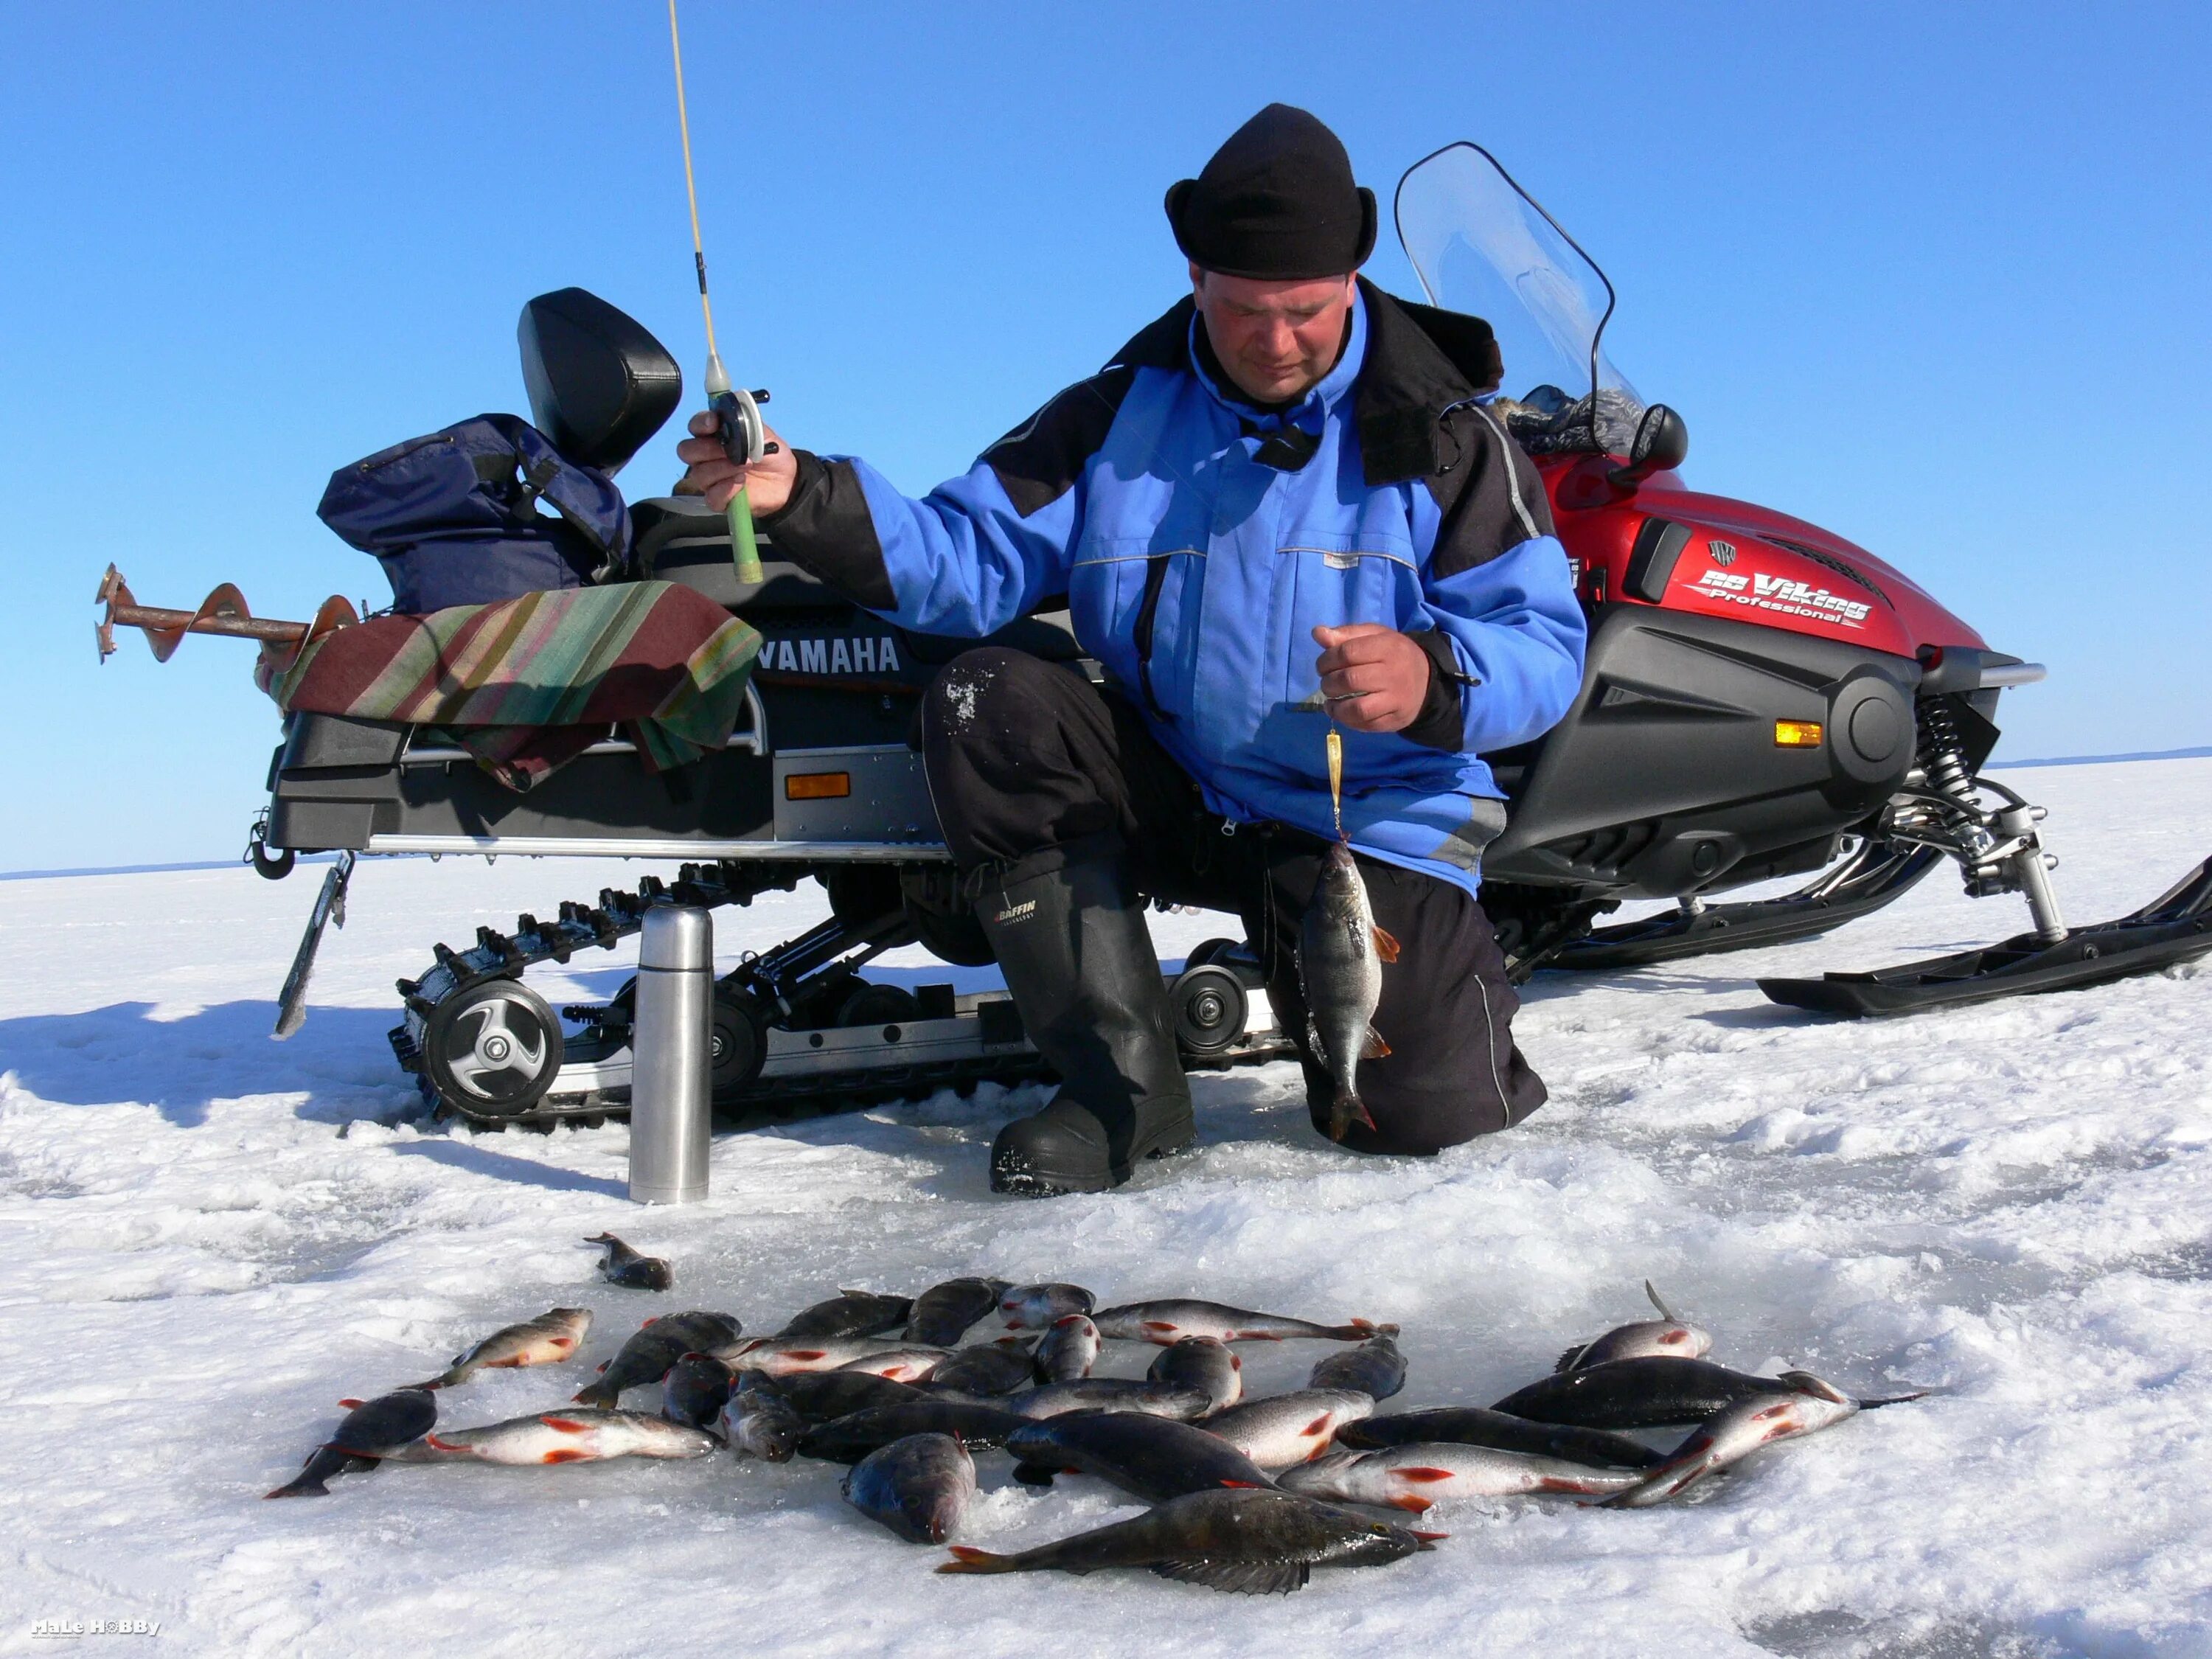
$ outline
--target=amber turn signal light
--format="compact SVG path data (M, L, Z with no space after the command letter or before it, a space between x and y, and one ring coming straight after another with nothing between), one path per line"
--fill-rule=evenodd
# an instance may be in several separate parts
M1823 727L1820 722L1779 720L1774 725L1774 742L1777 747L1807 749L1821 747L1824 738Z
M786 799L792 801L848 798L851 793L849 773L840 771L813 774L789 774L786 780Z

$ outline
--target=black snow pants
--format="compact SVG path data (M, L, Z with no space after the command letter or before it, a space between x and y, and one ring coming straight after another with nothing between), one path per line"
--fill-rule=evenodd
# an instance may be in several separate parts
M1298 1042L1313 1121L1325 1127L1334 1091L1306 1042L1307 1015L1294 957L1301 920L1316 883L1326 842L1285 825L1229 823L1206 810L1196 784L1150 735L1134 708L1067 668L1000 647L965 652L934 682L921 714L926 775L948 844L963 873L1022 878L1085 857L1127 855L1140 890L1159 900L1237 913L1258 953L1279 1024ZM1545 1102L1547 1091L1514 1044L1510 1024L1518 1005L1489 921L1478 902L1456 884L1361 855L1358 860L1377 923L1400 942L1400 958L1386 969L1375 1024L1392 1053L1360 1064L1360 1092L1377 1127L1352 1126L1342 1144L1359 1152L1424 1155L1515 1124Z

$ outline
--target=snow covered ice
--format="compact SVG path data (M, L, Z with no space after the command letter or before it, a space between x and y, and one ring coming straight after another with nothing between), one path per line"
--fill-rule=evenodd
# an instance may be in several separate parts
M2018 901L1966 901L1947 867L1885 914L1805 945L1529 988L1519 1030L1553 1098L1526 1127L1427 1162L1361 1161L1312 1133L1289 1065L1197 1078L1200 1146L1114 1194L1024 1204L986 1192L990 1134L1039 1091L985 1090L716 1139L709 1204L658 1212L625 1201L625 1128L478 1134L423 1120L386 1045L396 976L420 972L433 942L635 878L641 866L367 860L354 881L350 927L326 939L305 1030L272 1043L273 999L320 871L270 885L241 869L0 883L0 1640L18 1651L38 1619L158 1620L161 1651L497 1654L1216 1652L2186 1656L2212 1654L2212 1042L2204 964L2089 990L1875 1024L1828 1023L1767 1004L1753 977L1875 966L1986 943L2026 927ZM423 1377L495 1328L565 1303L598 1311L580 1362L483 1376L441 1397L446 1425L484 1423L563 1401L648 1313L718 1308L761 1333L841 1285L914 1291L959 1273L1079 1281L1109 1301L1188 1293L1310 1318L1398 1321L1412 1370L1395 1408L1491 1401L1546 1371L1566 1344L1644 1314L1647 1275L1742 1369L1809 1368L1859 1393L1948 1390L1761 1455L1680 1504L1628 1514L1508 1500L1432 1510L1449 1542L1389 1569L1324 1573L1286 1600L1236 1599L1135 1574L954 1579L841 1503L833 1467L708 1461L524 1470L398 1467L335 1482L328 1499L264 1503L356 1397ZM2211 851L2212 759L2009 774L2046 805L2069 915L2089 922L2133 909ZM963 1542L1018 1548L1135 1510L1095 1481L1031 1495L989 1454ZM721 958L790 936L821 914L813 889L715 914ZM678 1268L665 1297L600 1285L584 1237L611 1229ZM627 971L611 952L531 979L557 1004L606 994ZM1252 1392L1298 1384L1323 1344L1245 1345ZM1225 929L1219 916L1154 917L1165 954ZM1104 1370L1139 1373L1151 1354L1110 1344ZM915 952L897 959L918 979L959 977Z

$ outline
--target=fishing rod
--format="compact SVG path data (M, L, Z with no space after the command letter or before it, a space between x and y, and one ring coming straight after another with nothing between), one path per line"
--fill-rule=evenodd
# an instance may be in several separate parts
M696 268L708 347L704 384L726 456L735 465L750 466L776 453L779 447L768 441L758 405L770 400L767 390L747 391L733 386L717 351L696 202L676 0L669 0L668 10L686 185ZM756 585L764 580L747 491L742 482L727 505L726 514L738 580Z

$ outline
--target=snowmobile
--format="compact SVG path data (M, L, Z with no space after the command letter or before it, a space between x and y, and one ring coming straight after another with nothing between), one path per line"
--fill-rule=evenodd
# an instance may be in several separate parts
M1997 650L1897 568L1828 531L1771 509L1692 490L1680 478L1688 430L1674 410L1642 400L1602 348L1614 292L1597 265L1485 149L1460 143L1419 161L1399 183L1394 216L1408 258L1432 303L1490 319L1518 394L1494 403L1537 465L1590 623L1585 683L1569 714L1543 738L1489 758L1510 802L1509 826L1485 856L1483 898L1515 971L1618 969L1813 937L1890 904L1948 859L1973 895L2022 894L2032 928L1999 945L1873 973L1759 981L1772 1000L1827 1015L1886 1014L2081 985L2156 969L2212 950L2212 860L2160 899L2123 920L2069 930L2054 894L2037 807L1978 770L1994 749L2000 695L2044 678L2041 667ZM1008 997L868 981L864 970L885 951L916 942L948 963L980 967L992 959L943 848L914 738L919 699L941 666L975 641L918 635L877 619L760 543L763 580L740 583L725 520L695 499L635 501L633 574L692 586L765 636L739 721L720 751L677 773L654 776L615 730L526 794L494 782L463 753L403 726L303 714L289 717L249 854L265 874L283 875L299 853L337 851L279 1018L295 1021L317 938L342 905L356 854L562 855L680 860L680 873L520 918L402 980L394 1054L440 1107L483 1124L597 1118L628 1102L629 996L556 1012L523 980L528 968L629 937L654 902L727 906L812 878L828 893L828 921L740 963L720 981L712 1041L715 1102L731 1112L891 1097L1040 1071ZM657 340L606 303L574 289L532 301L520 328L532 420L580 465L617 468L666 421L682 376ZM1219 939L1193 953L1170 988L1186 1063L1217 1066L1286 1054L1249 947ZM1025 617L993 639L1098 677L1060 609ZM1645 921L1599 926L1625 900L1674 901ZM1721 902L1727 890L1802 875L1784 896Z

